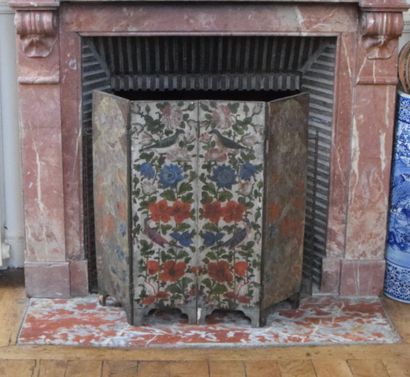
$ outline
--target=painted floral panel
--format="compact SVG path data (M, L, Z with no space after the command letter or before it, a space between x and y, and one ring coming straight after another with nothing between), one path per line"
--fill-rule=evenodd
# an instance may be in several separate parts
M267 104L269 113L266 146L268 151L265 162L266 175L265 202L263 277L263 290L261 308L263 310L296 294L300 291L300 286L302 277L305 209L305 197L308 132L309 94L301 93L294 96L278 99Z
M130 249L129 244L128 221L129 210L128 205L129 192L127 164L128 149L127 144L128 134L127 130L129 109L129 101L103 92L95 91L93 95L93 172L95 223L95 233L98 287L101 294L110 295L123 305L127 313L128 319L131 320L131 307L129 291L130 279Z
M208 314L213 308L236 309L246 311L258 305L260 293L260 273L262 238L262 219L264 160L265 104L261 102L200 101L199 108L200 134L199 139L199 227L201 273L199 277L200 300L199 304Z
M196 102L182 101L168 102L133 102L131 108L132 208L133 212L132 229L134 248L134 296L137 307L179 307L190 306L192 311L196 311L196 255L197 231L196 218L197 146L198 114Z

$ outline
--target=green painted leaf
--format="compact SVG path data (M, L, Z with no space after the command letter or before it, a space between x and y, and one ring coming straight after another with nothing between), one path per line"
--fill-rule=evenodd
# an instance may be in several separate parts
M193 280L190 278L185 276L185 278L184 276L181 280L182 285L185 287L189 285Z
M189 254L184 250L180 250L177 254L177 259L182 259L189 256Z
M228 105L227 105L230 111L234 114L236 114L238 111L240 104L238 103L228 103Z
M209 182L208 182L203 186L203 190L207 191L214 196L218 195L217 194L217 191L215 185L213 183Z
M173 228L172 225L166 224L161 224L161 233L164 234L169 233L167 232Z
M167 200L171 201L175 201L176 199L175 192L173 190L169 189L162 192L161 197Z
M185 202L192 202L193 200L193 193L188 193L190 194L183 195L181 198L182 201Z
M208 288L210 288L212 285L212 283L210 279L208 278L204 279L200 282Z
M218 259L216 254L215 253L211 251L212 252L208 252L206 255L209 259L213 260L217 260Z
M226 286L218 283L218 284L215 285L215 287L213 287L212 292L213 293L218 295L223 294L227 292L227 290Z
M210 111L210 108L202 102L200 102L199 105L202 110L208 112Z
M212 223L206 223L203 227L204 230L210 230L208 231L218 232L219 230L218 226L216 224Z
M182 182L179 187L178 192L179 195L185 194L184 193L192 190L192 187L190 183L186 182Z
M180 290L182 289L176 284L171 284L167 286L167 290L172 293L174 294L177 293L184 293Z
M153 159L154 153L155 152L142 152L140 155L140 159L142 160L151 161L152 157Z
M191 225L187 223L183 223L179 224L176 224L175 229L178 232L183 232L191 229Z
M221 201L227 201L232 199L233 198L233 194L229 191L224 191L220 193L218 199Z

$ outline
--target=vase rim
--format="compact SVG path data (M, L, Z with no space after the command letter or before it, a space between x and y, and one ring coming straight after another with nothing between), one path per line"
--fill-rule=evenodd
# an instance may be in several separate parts
M408 94L403 91L399 89L397 90L399 95L403 97L408 98L410 99L410 94Z

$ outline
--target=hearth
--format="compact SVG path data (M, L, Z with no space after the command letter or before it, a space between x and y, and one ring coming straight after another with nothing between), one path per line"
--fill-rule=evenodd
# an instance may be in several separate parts
M402 30L402 11L408 7L404 1L388 1L268 2L175 2L139 2L37 1L16 0L10 4L15 8L19 50L19 74L26 226L26 288L29 296L47 297L85 296L89 291L88 265L93 266L92 226L87 188L91 187L87 143L89 99L92 89L112 89L116 92L131 91L138 98L150 91L155 101L155 90L171 78L166 73L144 72L140 75L129 74L125 69L134 59L127 52L136 51L136 63L144 67L148 63L159 66L165 62L144 52L146 40L153 37L159 51L164 51L161 44L167 38L186 38L182 45L186 51L194 51L190 38L248 38L248 53L232 61L251 65L266 41L283 51L282 59L288 55L301 64L292 74L282 69L287 60L278 60L282 68L254 74L255 85L275 91L309 91L311 100L309 122L312 137L308 162L307 221L305 244L305 273L314 282L312 291L335 295L378 295L383 283L385 233L396 78L397 39ZM313 44L307 56L318 61L301 76L303 54L295 55L296 47L302 40ZM239 71L223 76L225 88L238 91L247 78ZM96 51L106 64L96 71L91 68ZM194 73L184 85L197 89L198 76ZM213 51L229 52L229 48L215 44ZM176 88L183 78L174 76ZM321 50L324 42L329 43L327 52ZM206 91L215 91L211 80ZM221 83L218 70L212 76ZM112 54L119 48L126 54Z

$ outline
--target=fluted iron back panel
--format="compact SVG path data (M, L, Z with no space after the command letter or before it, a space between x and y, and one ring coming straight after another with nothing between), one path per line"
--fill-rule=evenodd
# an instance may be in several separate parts
M300 69L321 45L323 38L278 37L256 36L245 37L239 36L226 37L221 36L187 37L171 36L167 37L97 37L92 39L97 51L107 64L111 73L115 75L126 74L135 74L139 75L177 73L195 74L226 73L240 73L244 74L295 71Z
M90 109L91 88L107 90L124 94L129 93L130 97L142 99L155 93L174 96L180 94L182 98L189 99L197 93L205 93L207 98L222 98L224 92L241 93L242 99L251 100L255 94L263 93L276 99L282 93L293 93L304 90L310 94L308 167L304 264L304 275L309 284L320 284L322 258L325 254L326 242L331 141L332 133L333 95L336 43L336 38L313 37L267 36L196 36L114 37L83 37L83 97L84 165L84 190L86 221L86 240L87 254L92 265L93 251L92 178L90 146Z
M96 291L97 287L96 255L95 250L94 217L93 190L93 177L92 134L92 92L97 89L102 90L110 90L109 74L105 65L96 52L92 43L88 40L84 39L82 45L82 127L83 141L82 145L83 159L83 175L84 236L85 252L88 264L89 288L91 292Z
M307 288L311 290L312 286L318 286L321 280L322 260L326 252L326 245L329 199L330 173L330 158L332 139L334 76L336 53L336 46L332 38L328 43L324 43L308 61L303 68L302 83L302 90L310 93L309 120L308 130L309 134L307 172L306 213L306 220L304 250L304 265L303 274Z
M245 91L256 90L274 91L299 90L301 74L300 69L321 45L322 38L274 37L126 37L97 37L91 39L100 57L106 63L110 73L112 90L117 91L131 90L138 91L208 90L212 91L231 90Z

